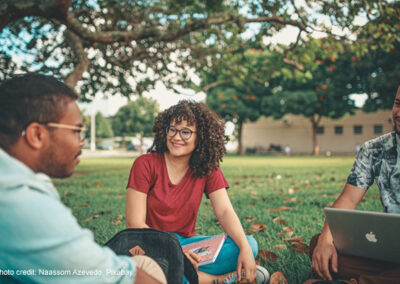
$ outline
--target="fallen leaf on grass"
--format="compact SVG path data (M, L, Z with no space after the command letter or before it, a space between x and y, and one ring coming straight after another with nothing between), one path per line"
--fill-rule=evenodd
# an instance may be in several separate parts
M104 184L102 183L96 183L96 187L103 187Z
M285 224L288 222L286 220L282 219L279 217L275 217L273 220L273 222L281 224Z
M293 188L289 188L288 191L289 194L292 195L294 194L294 189Z
M121 220L123 217L123 215L121 214L115 217L116 220Z
M282 272L278 271L272 274L270 278L270 284L288 284L288 282L286 278L285 277Z
M82 221L85 222L89 222L99 217L104 214L104 211L101 211L84 220Z
M112 221L112 225L117 225L121 224L121 220L115 220L117 221Z
M296 251L300 253L308 253L309 249L309 247L303 243L301 242L293 242L288 248L289 250Z
M293 232L294 232L292 227L290 226L285 226L282 228L285 232L286 230L288 235L290 238L293 234Z
M285 236L289 233L286 231L281 231L283 232L278 232L276 235L276 236L281 237Z
M259 256L262 260L270 262L274 262L276 261L277 255L274 253L270 251L266 250L259 250L257 256L258 258Z
M251 225L250 226L250 230L254 232L258 232L262 231L267 228L267 225L266 225L262 223L258 222L259 223L255 223Z
M81 206L86 207L90 205L90 202L88 201L83 203L82 202Z
M291 203L295 203L298 202L296 198L289 198L291 199L287 199L283 201L283 204Z
M196 226L195 229L196 231L201 229L201 227L200 226Z
M249 216L244 219L248 222L252 222L256 220L256 218L255 217L251 217Z
M125 195L123 194L119 194L114 197L117 199L121 199L125 197Z
M250 202L251 207L252 206L255 206L256 202L254 201Z
M372 194L368 197L371 198L377 198L380 196L377 194Z
M250 196L254 199L258 200L259 199L258 194L259 193L255 191L251 191L250 194Z
M266 209L267 211L276 212L284 211L292 209L290 208L292 207L282 206L281 207L275 208L268 208Z
M276 249L282 249L287 248L287 245L283 244L278 244L274 246Z
M284 239L284 241L289 242L302 242L303 244L304 240L303 236L297 236L293 237Z

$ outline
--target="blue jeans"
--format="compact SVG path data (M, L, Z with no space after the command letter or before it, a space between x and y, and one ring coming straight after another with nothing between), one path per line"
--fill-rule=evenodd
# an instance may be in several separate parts
M237 267L237 261L239 253L239 249L232 239L229 237L227 237L215 262L211 264L206 265L199 267L199 271L214 275L221 275L230 272L235 271ZM180 235L175 233L181 246L189 244L198 241L211 237L212 236L202 236L184 237ZM256 257L258 250L258 246L257 242L254 238L250 236L246 236L252 250L254 257Z

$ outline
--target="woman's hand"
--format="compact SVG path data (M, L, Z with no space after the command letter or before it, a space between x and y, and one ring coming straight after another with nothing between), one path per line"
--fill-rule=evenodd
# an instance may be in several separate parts
M201 256L190 251L184 253L185 255L189 260L192 264L196 271L198 271L198 264L201 260Z
M247 248L241 249L238 257L237 268L238 279L239 281L243 281L243 283L248 283L254 281L256 278L256 265L251 248L248 246ZM244 278L243 276L243 272L245 272Z

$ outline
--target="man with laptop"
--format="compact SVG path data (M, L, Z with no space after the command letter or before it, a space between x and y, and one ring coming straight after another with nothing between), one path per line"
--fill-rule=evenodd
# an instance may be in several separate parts
M364 196L367 190L375 181L379 187L381 199L384 211L391 219L393 225L393 218L397 219L395 224L400 224L400 220L394 213L400 213L400 140L400 88L399 86L392 109L393 123L393 132L381 136L367 142L363 145L358 153L344 189L332 207L343 209L355 209ZM341 223L334 228L331 223L331 219L340 218L344 225L350 216L347 210L328 209L326 213L329 218L329 227L326 220L321 234L315 235L310 242L310 255L314 271L325 281L317 280L309 280L304 283L400 283L400 254L397 260L389 257L370 255L354 252L350 254L337 253L338 245L347 238L350 241L361 242L365 240L354 240L349 236L345 236L341 239L336 239L336 234L331 235L333 230L341 227ZM372 231L365 234L366 242L373 244L379 241ZM391 234L398 236L400 225L391 229ZM376 222L373 216L367 220L371 223ZM354 226L354 232L360 224ZM354 211L349 213L358 214Z

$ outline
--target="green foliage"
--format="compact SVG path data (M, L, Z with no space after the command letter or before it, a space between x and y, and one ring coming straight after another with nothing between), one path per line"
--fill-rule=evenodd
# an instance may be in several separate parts
M95 129L96 137L99 138L109 138L114 136L114 134L113 129L112 129L110 120L103 116L101 112L97 112L95 116ZM89 116L88 131L88 135L90 135L90 130L91 132L90 125L90 118Z
M256 42L260 42L287 26L292 26L309 33L315 30L330 31L331 27L324 27L320 20L321 15L325 15L336 25L350 30L356 34L367 33L360 50L378 47L388 50L396 46L399 38L398 11L398 1L376 0L338 2L325 0L306 1L302 4L284 0L268 1L257 0L239 1L130 1L98 0L92 1L80 0L66 1L56 0L36 1L6 0L0 4L0 81L17 71L9 62L10 57L18 57L21 65L19 69L24 72L33 71L51 74L61 79L65 79L70 86L78 86L83 100L88 100L97 93L120 94L127 96L140 95L146 90L152 89L156 81L162 80L169 88L190 81L189 67L217 68L209 63L209 56L222 57L229 52L239 54L245 51L239 38L250 38ZM232 72L237 72L236 80L249 79L242 67L231 65ZM354 20L358 17L366 17L369 23L364 27L360 27ZM291 73L283 69L288 77Z
M288 235L282 236L276 235L284 231L282 226L292 226L293 236L302 236L306 245L313 235L321 231L324 219L322 207L332 204L339 194L353 163L354 157L239 157L226 156L221 167L230 187L228 191L229 197L245 231L252 234L258 242L259 250L269 250L277 255L276 261L268 261L258 257L259 262L268 269L271 274L276 271L283 272L289 283L302 283L313 276L310 272L310 260L306 254L292 251L286 248L278 248L277 245L285 245L289 247L290 243L284 240ZM55 180L63 202L71 208L80 225L93 231L95 239L101 246L119 231L125 228L125 205L126 184L133 158L83 158L72 178ZM218 225L209 200L203 198L196 224L197 235L210 235L222 232L222 228ZM377 186L372 186L357 209L363 210L382 211ZM268 226L262 232L252 232L249 227L258 221ZM273 212L269 210L282 206L290 207L288 211ZM288 222L282 225L273 221L276 216Z
M158 103L155 100L142 97L138 97L135 101L131 101L126 105L120 108L116 114L112 119L112 124L114 132L117 136L134 136L139 133L142 136L152 136L152 128L155 118L159 111Z

